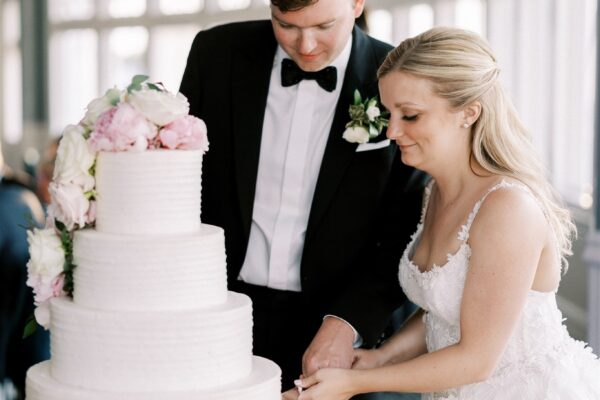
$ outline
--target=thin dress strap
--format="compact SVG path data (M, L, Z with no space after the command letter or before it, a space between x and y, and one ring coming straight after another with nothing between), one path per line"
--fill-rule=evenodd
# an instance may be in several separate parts
M516 183L512 183L507 181L503 179L503 180L496 184L490 188L488 190L479 201L476 202L473 209L469 215L466 223L462 225L458 233L458 240L465 242L469 239L469 235L470 229L475 218L478 213L480 208L482 204L488 196L488 195L497 190L503 188L512 188L516 187L521 189L532 195L531 191L524 184Z
M433 185L434 185L434 179L431 179L427 184L424 190L422 206L420 221L421 226L424 222L427 211L431 193Z

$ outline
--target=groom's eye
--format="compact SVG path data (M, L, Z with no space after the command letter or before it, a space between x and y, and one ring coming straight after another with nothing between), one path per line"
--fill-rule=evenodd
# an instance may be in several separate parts
M418 114L413 114L415 115L406 115L402 117L403 120L408 121L416 121L418 117Z
M332 28L334 26L334 22L329 22L331 23L322 24L324 25L320 25L317 27L321 30L326 30Z

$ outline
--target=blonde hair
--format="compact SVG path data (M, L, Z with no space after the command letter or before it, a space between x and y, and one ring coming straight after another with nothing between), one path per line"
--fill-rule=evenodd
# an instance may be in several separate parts
M519 180L529 187L539 202L555 235L565 271L569 265L565 257L572 254L572 238L577 231L568 211L546 178L545 169L537 157L527 132L510 100L503 91L498 78L500 72L495 57L486 41L475 33L456 28L436 27L404 41L389 53L378 72L378 79L394 71L401 71L432 81L434 93L448 101L452 109L459 110L477 101L481 104L481 113L472 127L471 158L488 173L507 176Z

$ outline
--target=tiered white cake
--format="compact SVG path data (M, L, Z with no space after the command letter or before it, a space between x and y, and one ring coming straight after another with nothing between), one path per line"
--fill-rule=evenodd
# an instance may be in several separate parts
M199 223L202 151L153 150L139 153L123 152L99 154L96 167L97 213L96 228L76 231L74 241L74 299L56 298L51 301L51 360L32 367L28 372L26 394L29 400L151 400L158 399L181 400L271 400L280 399L280 369L271 361L252 355L252 318L251 301L247 296L227 291L224 239L223 229Z

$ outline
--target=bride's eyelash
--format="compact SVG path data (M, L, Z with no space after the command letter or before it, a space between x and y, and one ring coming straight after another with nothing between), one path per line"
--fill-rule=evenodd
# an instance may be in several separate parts
M402 117L403 120L408 121L416 121L418 117L418 114L413 114L415 115L406 115Z

